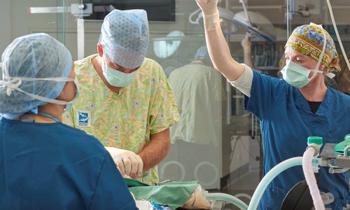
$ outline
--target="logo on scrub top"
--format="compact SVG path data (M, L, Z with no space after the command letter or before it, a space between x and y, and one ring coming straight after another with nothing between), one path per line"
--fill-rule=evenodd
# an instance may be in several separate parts
M77 113L78 117L77 115L78 126L85 127L89 126L90 124L90 112L84 111L78 111Z

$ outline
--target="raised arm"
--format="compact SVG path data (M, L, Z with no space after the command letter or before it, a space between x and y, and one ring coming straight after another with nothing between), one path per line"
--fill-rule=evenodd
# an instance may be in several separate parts
M242 65L232 58L228 45L221 29L218 8L217 6L218 0L196 0L197 4L201 8L204 18L205 30L206 40L208 48L209 54L213 63L215 68L223 74L228 80L232 81L237 80L244 70L243 64Z

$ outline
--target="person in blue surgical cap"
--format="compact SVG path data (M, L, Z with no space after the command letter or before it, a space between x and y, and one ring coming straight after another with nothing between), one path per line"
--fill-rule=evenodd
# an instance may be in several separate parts
M47 34L39 33L20 37L14 40L4 51L1 59L0 90L0 113L2 117L0 121L0 209L6 210L29 209L78 209L138 209L111 157L98 140L82 131L65 125L61 123L63 111L78 97L78 90L74 79L73 62L70 52L59 42Z
M101 36L97 46L97 53L75 62L75 68L81 91L81 95L70 111L64 118L64 122L97 137L108 149L122 175L128 177L136 178L148 184L154 184L159 182L157 165L168 153L170 146L169 127L178 121L179 116L174 95L168 83L162 67L154 60L145 58L149 43L149 30L146 10L118 10L114 9L105 17L101 29Z

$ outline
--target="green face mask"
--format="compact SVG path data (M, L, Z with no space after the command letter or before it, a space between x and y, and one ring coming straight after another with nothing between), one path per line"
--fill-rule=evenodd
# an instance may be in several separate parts
M129 85L133 80L136 72L129 73L125 73L117 70L115 69L110 68L105 60L105 58L103 58L103 64L102 66L103 74L109 84L115 87L125 87Z
M321 73L322 74L323 72L319 70L310 70L302 66L291 61L289 61L286 65L281 71L283 78L286 82L293 86L297 88L301 88L307 85L310 81L309 76L311 72Z

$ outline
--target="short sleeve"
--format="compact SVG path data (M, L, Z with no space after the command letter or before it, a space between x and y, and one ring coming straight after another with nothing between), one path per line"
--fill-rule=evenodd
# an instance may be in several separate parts
M272 111L277 98L282 95L287 93L285 91L286 84L280 79L276 78L254 71L253 74L253 80L251 90L251 97L245 97L246 101L245 100L246 109L251 112L257 116L261 119L268 119Z
M153 66L153 68L157 68L155 72L159 74L158 80L156 83L156 87L152 95L151 101L149 118L150 132L152 134L158 133L170 127L179 120L179 114L174 94L172 89L169 84L162 68L161 68L159 64Z
M127 187L127 186L119 172L116 168L110 156L106 153L106 157L102 166L100 174L98 178L95 192L90 205L90 209L97 209L130 210L134 210L138 209L132 196Z

